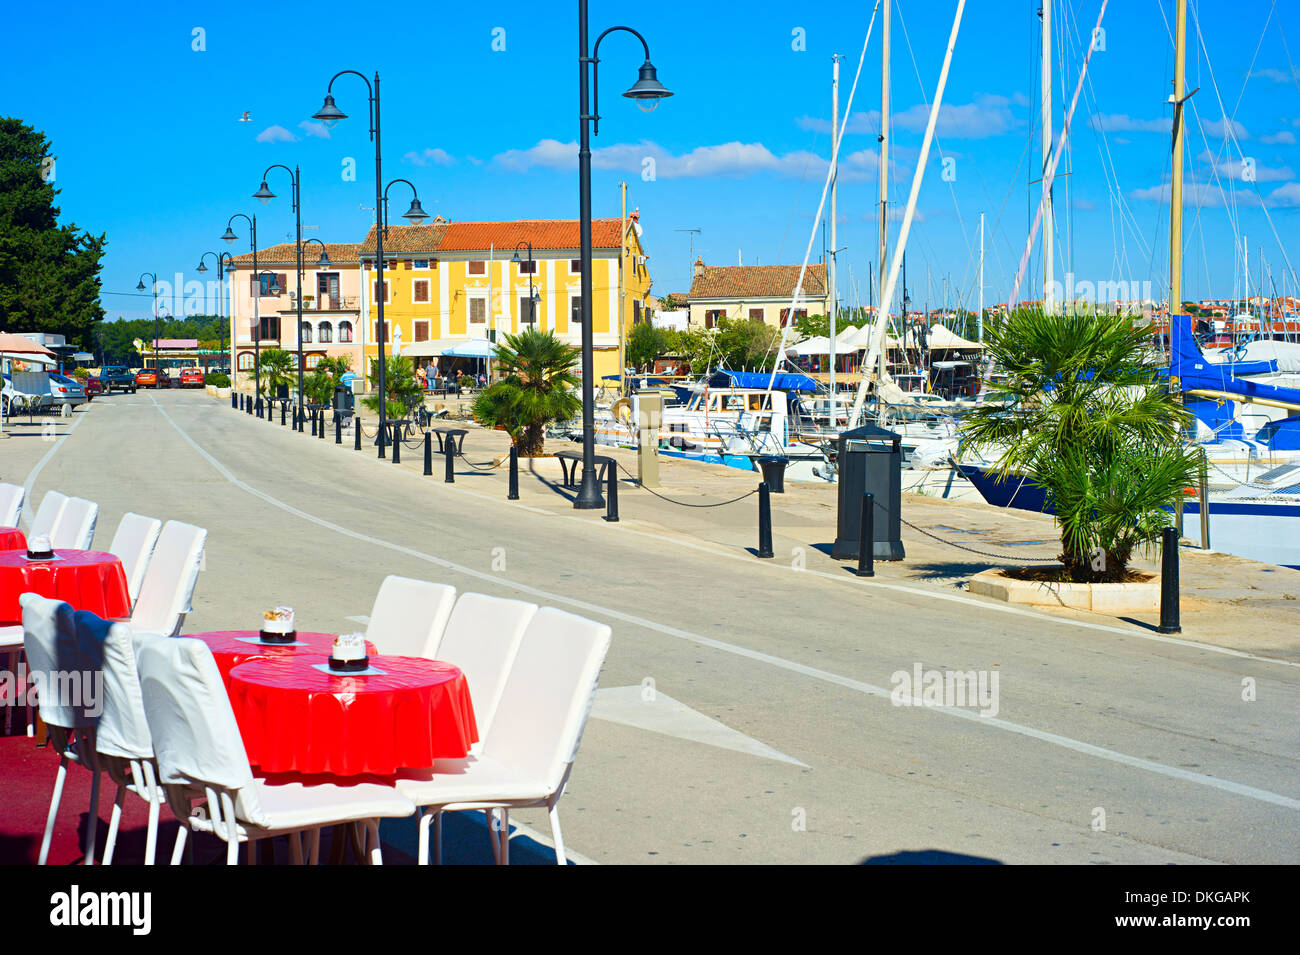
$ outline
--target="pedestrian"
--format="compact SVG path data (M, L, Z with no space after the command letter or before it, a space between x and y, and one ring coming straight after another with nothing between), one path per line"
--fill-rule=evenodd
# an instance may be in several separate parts
M417 368L416 374L417 380L423 390L427 390L428 387L427 374L424 366Z

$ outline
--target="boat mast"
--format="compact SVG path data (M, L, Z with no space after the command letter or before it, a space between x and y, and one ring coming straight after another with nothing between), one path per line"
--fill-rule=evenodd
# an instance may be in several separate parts
M978 315L978 343L983 344L984 318L984 244L985 240L984 229L984 213L980 213L980 247L979 264Z
M836 266L837 244L837 167L839 128L838 111L839 66L840 56L833 53L832 88L832 160L830 198L830 246L827 267L827 282L829 297L829 351L830 427L834 429L836 421L836 353L837 311L838 307Z
M891 9L893 0L883 0L883 31L881 75L881 121L879 137L880 148L879 165L879 245L878 264L879 274L877 287L883 293L887 280L888 257L887 238L888 233L887 222L890 110L890 69ZM886 369L886 349L881 349L877 381L884 381ZM876 318L877 322L888 322L888 315L877 312Z
M1173 122L1170 228L1169 281L1169 320L1172 328L1175 312L1181 310L1182 204L1183 170L1183 108L1185 96L1185 52L1186 0L1177 0L1175 35L1175 67L1174 90L1171 100L1173 107Z
M1041 23L1041 146L1042 156L1041 181L1043 212L1043 268L1044 310L1049 314L1054 311L1052 284L1054 276L1054 233L1052 184L1047 175L1047 170L1051 160L1053 143L1052 90L1052 69L1051 0L1043 0L1039 12Z

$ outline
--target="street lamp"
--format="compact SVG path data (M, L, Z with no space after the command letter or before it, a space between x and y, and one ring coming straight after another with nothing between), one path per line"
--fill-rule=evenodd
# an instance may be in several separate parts
M251 233L250 239L253 258L253 270L250 279L250 293L253 289L252 283L257 282L259 287L253 296L254 306L253 336L255 353L254 373L255 381L255 411L260 417L262 409L260 386L260 340L261 336L260 319L260 282L261 274L258 269L257 258L258 248L255 216L236 213L229 218L225 233L219 238L231 245L239 238L232 230L232 224L235 218L242 218L249 222ZM236 370L232 365L232 380Z
M590 134L598 135L599 125L598 98L598 54L601 41L612 32L629 32L641 41L645 55L637 82L622 95L632 99L646 112L653 110L661 99L673 95L657 80L657 72L650 60L648 44L642 35L630 27L618 26L607 29L597 39L592 54L588 57L588 1L579 0L580 90L580 148L579 153L581 274L583 446L582 482L574 502L575 509L597 509L605 506L594 463L594 418L592 296L591 181ZM592 105L589 113L589 91Z
M302 280L303 264L300 198L300 174L297 165L292 169L282 164L273 164L264 171L260 187L252 196L257 199L264 205L276 198L267 185L267 177L274 169L281 169L289 173L291 180L291 199L292 209L295 215L295 232L296 292L297 372L297 406L301 415L303 404L302 304Z
M517 265L521 263L519 252L520 246L527 246L527 260L529 264L529 313L527 321L531 326L535 321L535 300L533 278L535 268L531 241L521 240L516 246L514 251L513 262Z
M218 315L220 319L225 297L224 282L225 263L229 260L233 265L233 256L228 252L219 253L210 251L203 253L195 271L202 275L208 271L205 261L208 256L214 256L217 262L218 281L221 292L218 302ZM230 369L232 377L234 372L234 347L232 338L232 345L230 359Z
M158 342L160 335L160 326L156 287L158 282L156 274L149 272L143 272L135 290L142 291L146 290L142 279L147 275L151 277L152 309L155 319L155 338L154 343L155 373L159 371Z

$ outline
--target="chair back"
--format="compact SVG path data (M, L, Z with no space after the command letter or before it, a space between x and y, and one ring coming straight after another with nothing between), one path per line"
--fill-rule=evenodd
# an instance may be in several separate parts
M143 640L137 654L143 704L159 770L159 782L169 787L169 795L174 795L172 787L211 787L236 795L236 815L258 826L266 820L256 794L252 773L225 687L207 644L197 640L183 638Z
M70 499L60 492L52 490L45 494L33 520L31 528L27 535L29 539L40 536L51 537L64 508Z
M482 753L532 778L543 779L551 793L559 792L575 757L593 701L599 672L611 641L610 627L547 606L538 610L526 628L483 745Z
M23 486L5 483L0 483L0 526L17 527L20 518L25 492Z
M103 646L91 634L79 632L72 607L64 602L25 592L20 597L23 618L24 644L28 668L38 688L38 709L41 719L49 726L66 731L95 729L103 708L102 678L94 675L102 670Z
M207 530L177 521L168 521L163 527L145 573L131 617L131 627L137 633L149 633L164 637L176 636L189 610L202 558Z
M108 551L119 558L127 578L129 596L133 602L138 597L145 573L158 540L162 525L160 520L129 512L122 517Z
M104 700L96 735L96 749L100 754L129 760L148 759L153 757L153 747L143 706L136 660L136 647L130 627L125 624L106 620L88 611L75 611L74 616L79 642L85 645L97 645L101 647Z
M383 581L375 600L366 633L367 639L374 644L381 654L411 656L431 656L443 633L455 601L455 587L391 575Z
M88 550L92 545L98 512L98 504L85 499L74 497L68 499L50 534L52 544L56 548L66 548L82 550Z
M436 659L453 664L463 670L469 687L476 722L481 739L486 737L525 629L538 610L537 605L516 600L493 597L479 593L468 592L460 595L448 620L441 640L433 654Z

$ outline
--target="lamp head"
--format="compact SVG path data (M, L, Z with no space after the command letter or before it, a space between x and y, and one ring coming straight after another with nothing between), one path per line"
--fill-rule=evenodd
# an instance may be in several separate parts
M239 238L232 230L229 224L224 234L219 238L228 243L234 243Z
M202 274L206 272L207 268L203 260L201 260L196 269L196 272Z
M145 291L145 286L141 277L136 288L137 291Z
M326 94L322 108L312 117L328 128L332 128L340 121L347 118L347 114L338 109L331 94Z
M257 199L263 204L267 204L271 199L275 198L275 194L270 191L267 182L263 179L258 190L252 196Z
M417 225L421 224L428 216L428 214L422 207L418 197L414 197L412 201L411 205L407 212L403 214L403 217L408 219L412 224Z
M656 69L648 59L640 68L638 81L622 95L636 100L638 106L645 112L651 112L656 108L660 100L673 94L658 81Z
M330 266L332 263L328 257L326 249L322 246L322 252L317 264L321 266Z

